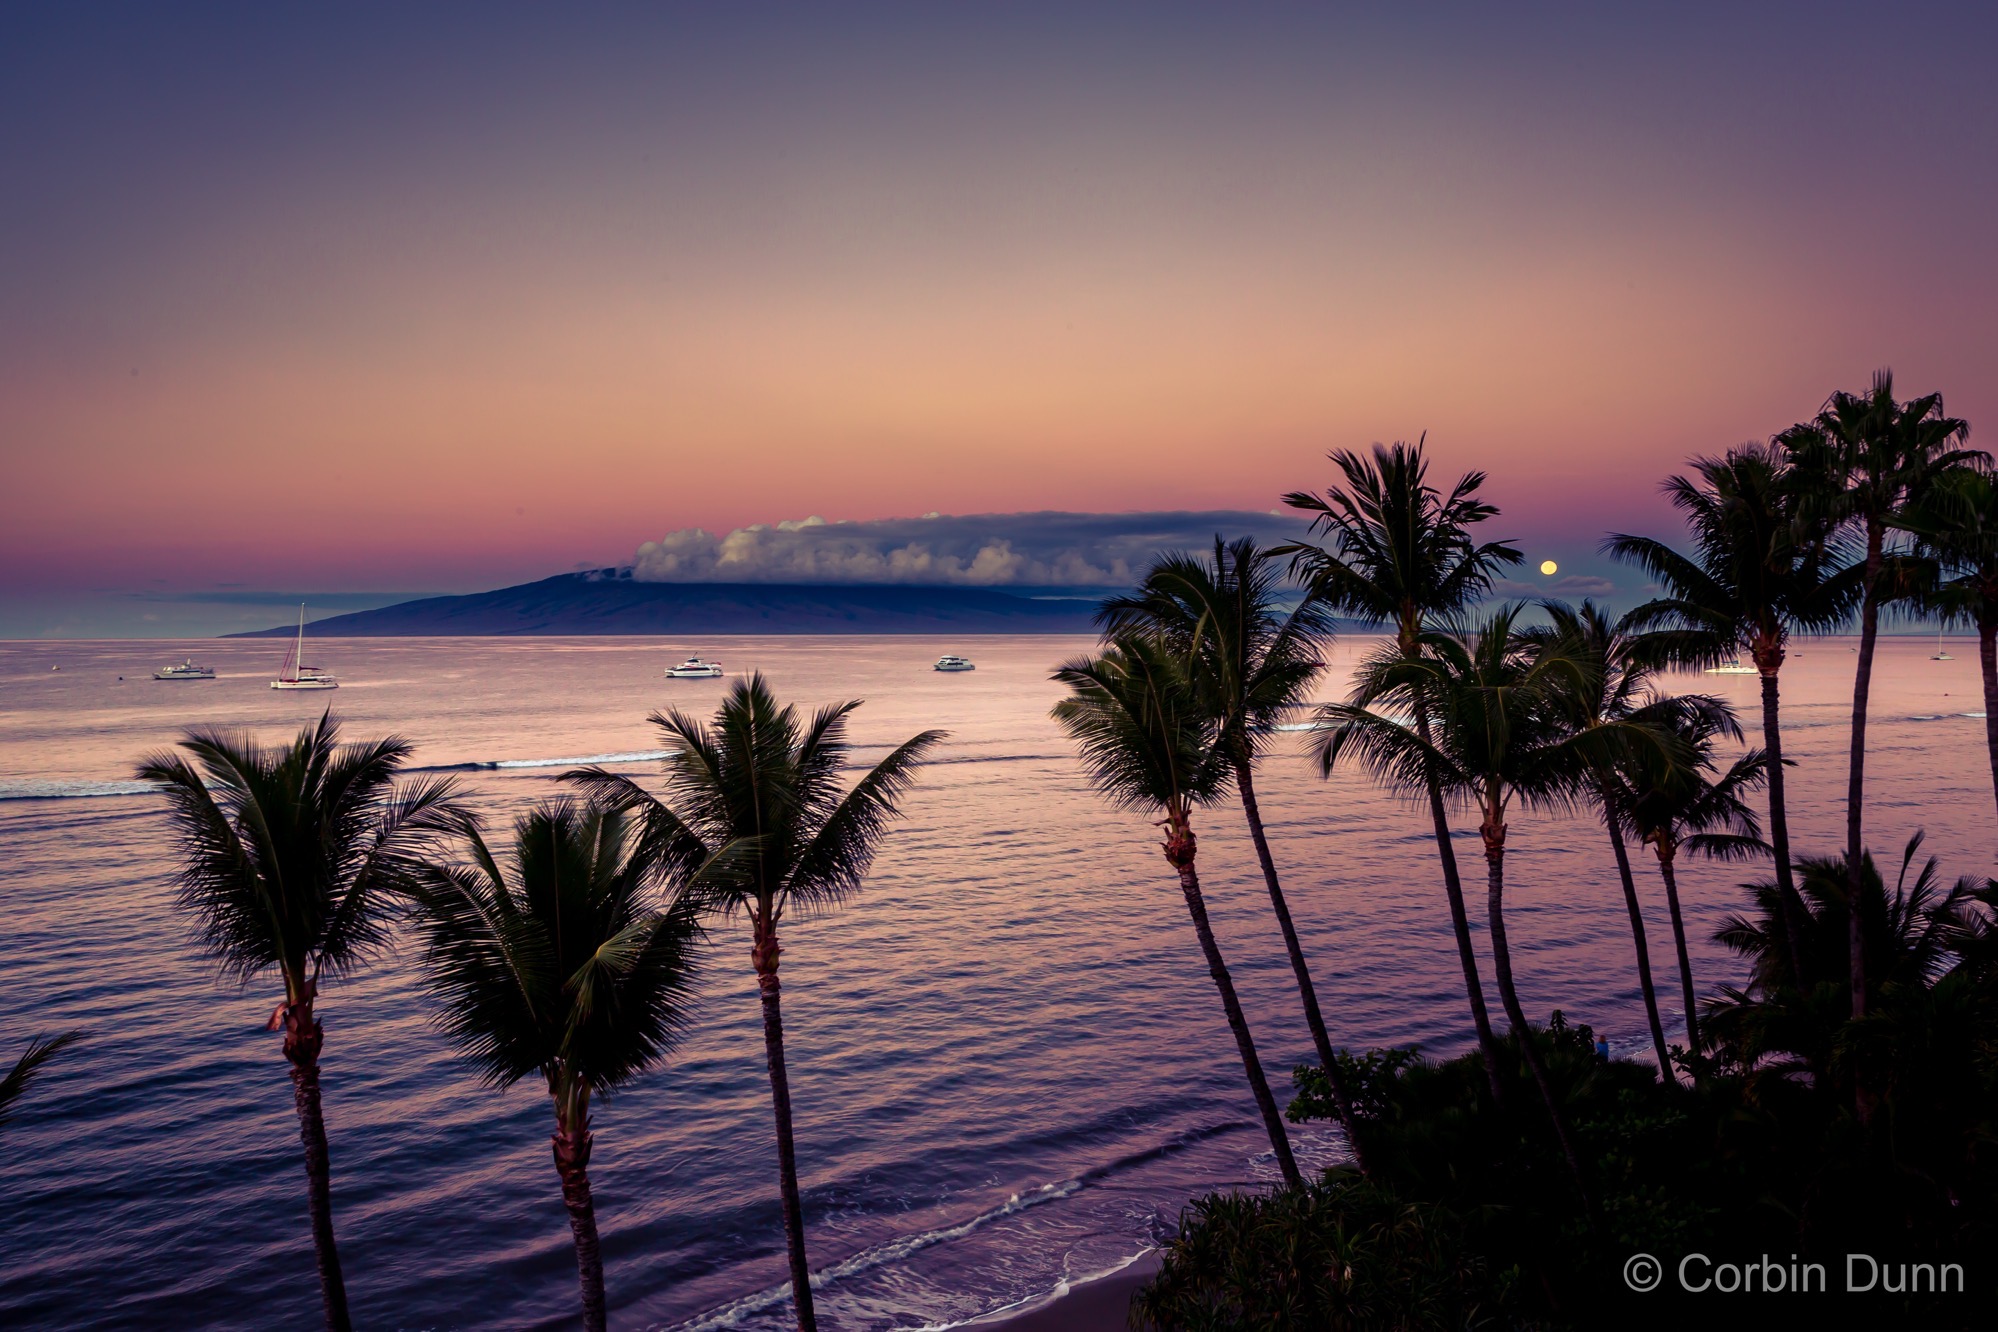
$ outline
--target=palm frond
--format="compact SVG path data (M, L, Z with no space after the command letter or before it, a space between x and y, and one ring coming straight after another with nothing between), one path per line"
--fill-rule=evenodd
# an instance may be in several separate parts
M82 1032L70 1031L51 1037L40 1037L33 1039L5 1076L0 1078L0 1128L12 1119L15 1105L44 1066L64 1049L79 1039Z

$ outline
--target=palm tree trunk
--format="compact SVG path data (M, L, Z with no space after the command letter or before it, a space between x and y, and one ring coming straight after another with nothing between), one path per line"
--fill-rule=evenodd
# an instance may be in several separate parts
M1770 836L1779 895L1783 904L1786 941L1793 982L1803 984L1803 947L1798 894L1795 886L1788 837L1781 738L1778 672L1782 658L1779 646L1771 651L1758 650L1754 655L1761 675L1764 747L1768 760L1768 788L1770 808Z
M1863 839L1864 764L1870 681L1877 637L1879 602L1877 584L1881 570L1883 533L1878 522L1868 519L1865 592L1861 610L1861 630L1853 693L1850 758L1846 819L1846 855L1850 909L1848 913L1849 973L1852 1018L1863 1018L1867 1010L1867 988L1861 915L1857 908L1861 892Z
M1661 844L1658 852L1660 869L1668 904L1682 986L1689 1050L1696 1051L1700 1049L1695 1008L1695 991L1676 881L1673 852Z
M1442 797L1440 780L1433 770L1427 773L1427 793L1450 912L1471 1013L1495 1104L1504 1105L1498 1044L1488 1013L1468 921L1468 913L1449 823ZM1418 735L1425 745L1431 744L1430 726L1425 710L1418 706L1416 719Z
M777 973L781 951L775 926L759 913L754 922L755 938L753 953L762 1007L768 1073L771 1086L779 1157L783 1212L797 1324L800 1332L816 1332L815 1312L806 1251L801 1199L797 1179L791 1108L780 1012L780 985Z
M1649 957L1647 936L1627 850L1613 794L1605 782L1599 791L1631 927L1637 972L1661 1080L1669 1084L1676 1083L1658 1009L1654 980Z
M1228 970L1211 929L1195 867L1196 844L1191 830L1176 822L1165 845L1165 856L1177 871L1186 905L1236 1041L1243 1065L1285 1183L1294 1188L1302 1183L1279 1110L1271 1093Z
M569 1214L575 1245L586 1332L605 1332L607 1319L605 1286L598 1231L587 1170L592 1144L586 1113L578 1117L580 1122L562 1123L558 1114L558 1130L553 1136L554 1158L561 1178L563 1198Z
M1504 831L1502 825L1495 834L1487 830L1485 838L1488 879L1488 922L1491 935L1495 973L1503 1005L1520 1052L1542 1098L1585 1210L1593 1222L1594 1204L1580 1158L1538 1053L1535 1036L1515 990L1503 915L1503 875Z
M1305 958L1279 880L1253 788L1252 763L1238 760L1234 765L1238 789L1275 915L1286 945L1310 1033L1357 1167L1365 1174L1367 1169L1348 1090L1321 1012Z
M1998 618L1979 623L1979 645L1988 751L1992 775L1994 799L1998 801Z
M318 1058L323 1042L323 1029L313 1016L309 1000L293 1005L286 1013L284 1051L290 1065L308 1179L308 1208L322 1290L323 1310L328 1332L350 1332L351 1325L332 1219L330 1197L330 1156L322 1112Z

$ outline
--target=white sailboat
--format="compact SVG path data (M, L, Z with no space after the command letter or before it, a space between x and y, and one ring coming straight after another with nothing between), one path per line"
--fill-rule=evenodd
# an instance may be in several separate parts
M302 656L305 615L305 605L301 602L297 635L294 645L288 651L278 677L270 682L270 688L278 690L323 690L338 688L337 678L315 666L304 665Z
M1937 650L1931 659L1938 661L1950 661L1954 658L1943 647L1943 632L1939 627L1937 641Z

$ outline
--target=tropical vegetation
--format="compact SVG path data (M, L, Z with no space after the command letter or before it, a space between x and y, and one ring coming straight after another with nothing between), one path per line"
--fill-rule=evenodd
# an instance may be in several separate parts
M841 778L853 752L847 729L858 700L822 707L809 717L780 702L760 673L733 684L711 723L676 709L652 714L650 719L667 746L663 800L627 776L594 766L567 775L605 809L634 817L680 892L708 913L749 919L777 1138L781 1195L795 1313L801 1332L817 1327L794 1142L792 1109L781 1013L780 926L789 915L829 911L856 894L921 762L946 736L932 729L910 737L848 787Z
M1282 1182L1190 1203L1132 1317L1156 1329L1680 1326L1705 1308L1661 1291L1639 1300L1620 1277L1629 1253L1913 1256L1990 1275L1998 1263L1998 881L1945 874L1917 832L1888 855L1866 842L1868 711L1881 627L1918 616L1976 629L1994 801L1998 782L1998 475L1933 393L1901 402L1884 371L1865 393L1834 393L1807 421L1690 464L1662 488L1685 524L1684 540L1611 533L1603 549L1650 579L1646 600L1621 616L1596 603L1511 599L1518 546L1493 538L1482 472L1432 485L1424 441L1333 454L1334 485L1285 497L1311 523L1307 538L1273 548L1219 535L1210 550L1160 553L1129 591L1102 603L1097 648L1055 667L1053 716L1105 804L1150 822L1185 909ZM542 1077L587 1328L609 1321L590 1165L595 1105L668 1061L696 1011L701 941L744 919L759 999L791 1302L800 1329L817 1327L778 975L787 930L858 893L942 731L924 730L864 767L847 732L857 701L802 712L753 674L732 684L712 717L652 713L665 753L657 785L602 766L564 773L571 796L535 804L495 848L454 782L408 774L402 738L343 743L330 713L285 745L204 729L138 767L164 798L175 838L178 899L199 943L233 979L283 986L268 1027L282 1032L307 1169L307 1210L327 1326L348 1327L320 1089L321 985L410 942L437 1001L437 1022L489 1085ZM1261 779L1270 763L1302 760L1328 792L1355 773L1425 814L1463 980L1467 1051L1357 1050L1336 1040L1345 1010L1321 974L1339 965L1338 866L1286 863ZM1515 829L1557 820L1608 846L1615 884L1560 884L1572 901L1600 901L1629 941L1627 981L1649 1037L1643 1056L1615 1057L1591 1027L1529 1000L1517 960L1534 928L1508 891L1549 869ZM1195 820L1236 806L1316 1062L1294 1069L1288 1106L1271 1084L1211 917ZM1798 847L1788 809L1782 684L1801 640L1856 626L1841 846ZM1680 873L1695 858L1742 877L1738 910L1711 936L1733 966L1698 978ZM1976 1314L1932 1291L1899 1290L1872 1305L1880 1325L1969 1326ZM1722 698L1684 685L1700 669L1759 678L1758 744ZM1292 1145L1293 1127L1336 1120L1348 1164L1307 1172ZM22 1092L67 1038L35 1042L0 1083L0 1127L22 1112ZM1376 629L1337 698L1322 695L1337 633ZM1454 840L1474 833L1485 859L1483 920L1469 911ZM1654 954L1649 893L1661 894L1673 955ZM1504 1025L1490 1019L1479 951L1487 949Z
M462 825L451 779L397 780L412 746L398 736L341 745L339 725L328 712L286 744L264 746L246 735L205 728L187 732L177 752L155 753L139 764L139 778L155 783L166 800L178 847L178 903L192 919L196 939L228 975L248 985L275 970L284 992L267 1019L267 1031L282 1032L305 1156L309 1216L328 1328L347 1329L350 1318L332 1216L330 1156L321 1099L319 1060L325 1037L317 1006L320 981L352 971L386 948L392 907L418 877L437 839Z
M696 903L687 895L660 900L661 851L626 814L560 800L541 804L517 820L504 859L494 854L475 825L464 826L462 863L430 865L409 889L430 983L444 1000L444 1028L491 1086L504 1088L535 1072L545 1079L554 1117L553 1153L575 1245L586 1329L603 1332L608 1316L598 1227L588 1171L594 1139L591 1104L659 1064L676 1046L693 1012L695 946L702 934Z

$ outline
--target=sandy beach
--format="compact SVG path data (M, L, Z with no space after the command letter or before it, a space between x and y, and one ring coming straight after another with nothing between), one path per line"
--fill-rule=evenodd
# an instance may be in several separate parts
M1157 1252L1149 1253L1111 1275L1078 1286L1045 1305L985 1325L1003 1332L1126 1332L1130 1302L1136 1291L1157 1272L1161 1263Z

